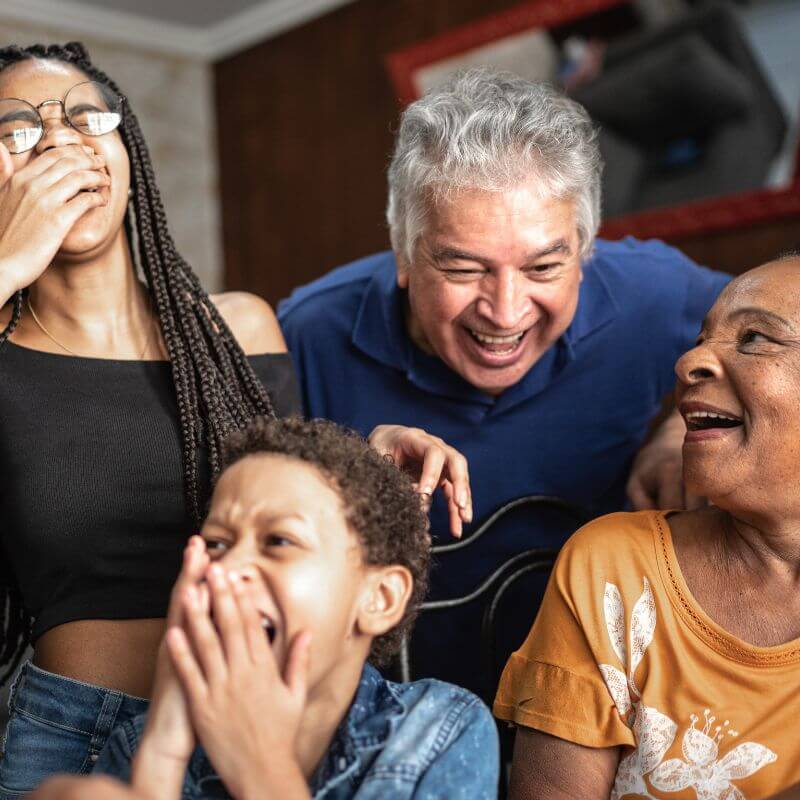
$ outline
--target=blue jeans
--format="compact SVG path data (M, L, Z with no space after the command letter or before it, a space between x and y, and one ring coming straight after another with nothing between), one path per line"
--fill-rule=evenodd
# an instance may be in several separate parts
M82 774L90 773L114 726L146 711L149 702L117 691L95 686L41 670L29 662L24 665L12 687L9 703L10 717L0 761L0 800L17 800L51 775L64 772Z

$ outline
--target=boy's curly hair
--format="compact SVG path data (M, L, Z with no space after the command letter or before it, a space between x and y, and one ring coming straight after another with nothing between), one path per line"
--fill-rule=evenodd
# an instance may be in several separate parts
M257 417L243 429L230 435L224 443L222 454L223 469L252 454L273 453L299 459L316 467L341 497L346 520L361 544L362 556L366 564L376 566L397 564L407 567L413 578L413 589L402 620L394 628L373 641L369 659L378 666L386 664L398 651L403 637L410 631L419 606L427 592L430 545L426 515L409 478L394 465L390 458L382 456L370 446L355 432L321 419L306 421L299 418L271 419Z

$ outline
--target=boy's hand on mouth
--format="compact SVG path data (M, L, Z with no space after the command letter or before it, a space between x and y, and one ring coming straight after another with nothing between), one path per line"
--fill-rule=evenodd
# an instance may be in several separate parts
M194 729L210 760L231 795L239 800L252 797L276 796L290 800L310 797L304 776L296 760L295 742L305 708L310 637L309 633L300 633L292 640L282 674L265 631L261 615L246 592L242 579L235 573L228 573L218 564L212 564L206 572L211 600L211 614L203 606L201 594L196 587L188 586L183 596L184 624L170 627L166 639L169 653L186 695Z
M185 696L168 651L166 641L162 641L156 666L151 705L142 741L132 765L132 786L149 797L160 798L179 795L186 767L196 744ZM167 628L184 624L183 597L188 587L197 588L204 579L210 561L202 537L192 535L184 551L182 569L172 591L167 617Z

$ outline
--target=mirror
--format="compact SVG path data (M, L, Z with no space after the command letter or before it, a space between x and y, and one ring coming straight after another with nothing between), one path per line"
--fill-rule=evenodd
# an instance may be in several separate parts
M800 162L798 158L800 97L800 3L792 0L563 0L534 0L387 56L387 65L401 103L407 104L457 70L483 63L510 70L530 79L554 82L585 106L600 127L600 146L605 161L602 234L611 238L629 234L641 237L681 237L800 213Z

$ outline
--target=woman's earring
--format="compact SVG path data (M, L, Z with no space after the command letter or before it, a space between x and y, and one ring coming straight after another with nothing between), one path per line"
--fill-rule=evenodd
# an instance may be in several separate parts
M128 195L129 199L132 199L134 195L134 191L132 187L129 187L128 191Z

